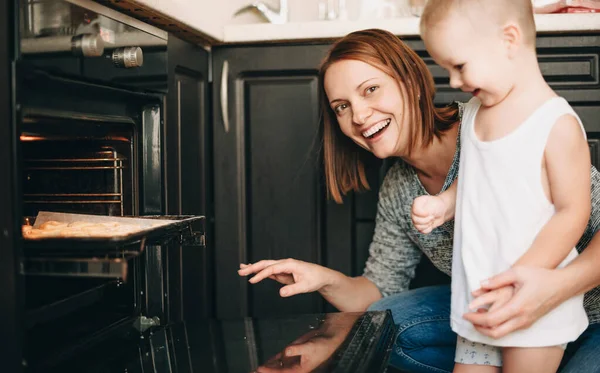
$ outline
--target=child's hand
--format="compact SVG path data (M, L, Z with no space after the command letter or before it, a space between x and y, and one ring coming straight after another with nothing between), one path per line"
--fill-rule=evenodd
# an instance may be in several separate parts
M509 301L513 296L515 292L514 286L508 285L492 291L488 291L481 289L476 290L471 294L476 298L469 304L469 308L474 312L482 308L488 308L487 311L490 312L495 310L501 307Z
M416 229L420 232L426 234L430 233L433 229L438 227L444 223L444 218L446 211L446 204L441 197L425 195L417 197L413 202L411 218Z

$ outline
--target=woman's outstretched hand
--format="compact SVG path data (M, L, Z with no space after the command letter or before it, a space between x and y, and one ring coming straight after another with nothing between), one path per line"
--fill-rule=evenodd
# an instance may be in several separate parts
M527 328L544 315L562 302L558 291L565 283L560 271L535 267L515 267L491 278L482 284L482 288L473 293L474 299L470 305L470 309L476 310L486 304L502 303L505 288L514 287L514 295L507 301L499 307L495 307L487 312L473 312L465 314L464 318L472 323L479 332L493 338L500 338L514 331Z
M329 283L327 281L330 270L322 266L293 259L284 259L282 260L264 260L251 264L241 264L238 273L241 277L256 274L250 278L249 282L255 284L267 278L277 281L282 284L286 285L279 290L282 297L287 297L303 293L307 293L320 290Z

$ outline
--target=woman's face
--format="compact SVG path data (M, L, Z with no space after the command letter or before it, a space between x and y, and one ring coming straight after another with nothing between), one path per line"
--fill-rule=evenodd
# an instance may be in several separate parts
M342 132L360 146L382 159L392 156L401 156L405 153L407 141L408 131L402 130L407 128L407 112L404 99L405 90L396 80L381 70L367 63L355 60L343 60L334 63L327 69L324 79L324 87L330 106L335 114Z

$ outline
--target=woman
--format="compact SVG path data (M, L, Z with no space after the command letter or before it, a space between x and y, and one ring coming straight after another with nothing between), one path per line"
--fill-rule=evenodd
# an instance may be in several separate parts
M456 336L452 333L449 322L450 286L438 286L408 291L408 286L422 254L427 255L438 269L450 275L452 250L453 223L443 225L427 235L422 235L413 228L410 211L414 198L425 193L436 194L446 189L457 176L459 150L460 105L455 105L440 109L433 106L434 86L432 78L423 61L394 35L380 30L367 30L349 34L334 45L321 66L319 80L322 100L325 171L330 194L338 203L345 192L367 188L363 159L371 154L381 159L395 157L400 158L388 172L380 191L375 232L363 276L352 278L324 267L294 260L266 260L250 265L240 265L240 275L256 274L249 281L254 284L268 277L286 285L279 290L282 297L316 291L339 310L391 309L400 330L390 364L400 369L413 372L452 372ZM484 301L495 296L494 290L506 286L515 286L517 290L514 297L504 306L492 312L465 315L482 333L495 337L526 327L568 298L589 290L585 303L591 325L577 342L570 344L564 359L562 372L600 372L600 364L594 363L599 354L595 346L600 340L600 289L594 288L600 284L600 239L594 235L600 225L600 193L600 174L592 167L592 217L578 246L581 255L566 268L554 270L520 267L496 276L484 286L491 291L476 294Z

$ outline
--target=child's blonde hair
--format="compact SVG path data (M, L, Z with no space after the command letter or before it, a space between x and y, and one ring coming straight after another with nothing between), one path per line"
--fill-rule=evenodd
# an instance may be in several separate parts
M520 28L523 35L524 44L535 47L536 31L533 13L532 0L428 0L421 17L420 26L421 36L429 28L444 20L454 12L462 11L463 12L476 11L478 19L482 14L486 20L494 20L496 24L502 25L509 21L515 21Z

